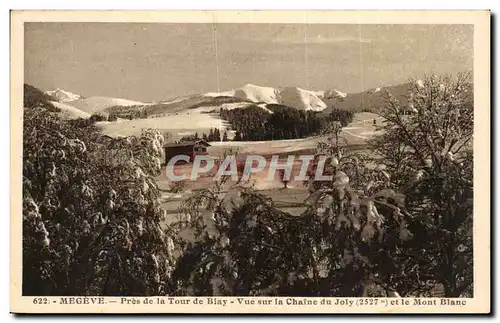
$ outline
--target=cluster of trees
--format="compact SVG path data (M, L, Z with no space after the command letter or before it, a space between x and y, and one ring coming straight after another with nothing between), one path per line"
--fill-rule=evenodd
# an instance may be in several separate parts
M88 118L89 122L93 123L101 121L106 121L110 118L100 114L92 114L90 118L89 119Z
M197 131L194 135L183 136L180 140L181 141L196 141L202 139L208 142L209 141L229 141L227 131L223 131L222 137L220 130L217 128L211 128L208 134L204 133L203 133L201 137L199 135Z
M333 121L340 121L344 126L353 121L353 113L349 111L340 109L335 109L329 114L325 116L323 113L314 111L305 111L278 104L267 104L266 107L270 112L256 105L253 105L246 108L239 108L230 110L222 109L220 111L221 118L229 122L236 133L233 140L238 141L251 141L293 139L303 138L320 134L327 124Z
M161 227L166 214L159 204L159 192L154 179L159 170L159 157L162 138L157 132L148 130L139 137L116 139L104 137L91 125L76 127L37 103L24 109L23 186L23 295L125 295L143 296L160 295L365 296L424 296L471 297L473 293L473 155L471 145L473 130L472 93L461 90L470 80L467 74L457 78L435 77L414 84L410 91L412 113L403 117L404 106L388 93L385 101L383 134L372 142L373 151L368 154L347 154L340 145L341 126L331 127L332 133L318 145L318 153L326 154L333 180L309 184L310 195L306 202L306 211L300 216L293 216L278 209L272 199L248 188L236 186L229 190L224 184L230 178L223 178L212 187L196 191L180 205L186 221ZM188 229L193 231L195 239L187 241L178 232Z
M275 104L268 104L267 107L272 113L263 109L257 105L253 105L246 108L240 108L229 110L221 109L220 114L221 118L229 122L232 128L236 133L234 140L252 141L269 140L289 139L302 138L319 134L321 127L322 117L320 113L311 111L304 111L281 105Z
M473 152L472 147L474 120L474 105L470 73L461 73L456 76L428 77L425 81L410 82L408 102L400 105L396 98L388 92L385 96L385 107L380 113L387 120L383 126L379 127L383 134L372 141L373 149L385 162L391 173L391 181L396 188L405 194L405 207L412 217L411 224L416 238L409 249L419 253L419 260L415 267L415 275L423 279L439 284L447 297L471 296L473 292L473 248L472 241L473 219Z
M117 121L118 117L117 114L111 113L108 116L108 117L107 121L112 122Z
M328 116L328 121L331 122L335 121L339 121L343 127L347 126L349 123L353 122L354 114L353 112L348 110L342 109L338 109L334 108L330 113Z
M114 106L107 109L108 115L107 121L113 122L117 120L117 118L128 119L130 120L148 118L149 114L145 106L140 106L134 105L136 106Z

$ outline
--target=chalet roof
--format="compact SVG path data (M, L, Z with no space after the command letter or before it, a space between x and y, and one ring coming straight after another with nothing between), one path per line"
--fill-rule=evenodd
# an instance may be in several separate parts
M163 146L167 148L170 147L188 147L193 146L196 144L200 144L205 146L206 147L212 146L209 143L203 140L200 140L196 141L187 141L175 142L167 143Z

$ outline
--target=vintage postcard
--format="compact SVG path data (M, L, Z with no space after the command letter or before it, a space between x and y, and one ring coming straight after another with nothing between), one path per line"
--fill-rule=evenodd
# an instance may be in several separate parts
M490 313L490 11L11 11L11 313Z

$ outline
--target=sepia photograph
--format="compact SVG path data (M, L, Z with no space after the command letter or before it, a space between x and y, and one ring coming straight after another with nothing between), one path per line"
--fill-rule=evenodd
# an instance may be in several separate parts
M388 306L395 312L460 312L489 311L490 230L489 189L489 12L407 13L340 14L302 13L243 12L237 13L198 12L171 19L135 12L113 16L113 12L79 15L62 12L13 12L12 70L12 165L18 165L10 181L15 193L11 217L13 277L17 277L14 296L34 308L26 311L64 312L67 305L77 312L99 310L144 312L342 312L376 312Z

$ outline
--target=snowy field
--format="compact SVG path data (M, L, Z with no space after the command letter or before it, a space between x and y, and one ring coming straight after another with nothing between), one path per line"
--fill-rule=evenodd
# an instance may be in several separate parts
M211 128L217 128L222 130L227 127L227 123L219 118L217 114L206 113L214 108L202 107L197 109L187 110L182 112L169 114L169 113L159 117L143 119L123 120L115 122L101 122L97 124L101 129L104 134L111 136L121 136L140 135L143 128L151 128L169 132L173 135L172 140L177 140L186 135L190 135L198 132L201 137L202 132L208 133Z
M230 148L237 151L242 154L255 154L268 155L273 154L288 153L310 149L314 149L319 141L323 140L325 136L315 136L306 138L298 139L263 141L240 141L218 142L211 142L212 147L208 149L209 153L218 156L226 149ZM373 121L375 118L377 125L381 125L384 119L372 113L364 112L355 115L353 122L342 130L342 135L346 138L349 145L358 145L365 144L367 140L373 138L377 133Z
M211 107L201 107L194 109L186 110L181 112L169 114L159 117L144 119L124 120L120 120L113 122L99 122L97 124L106 135L113 136L120 136L139 135L144 128L151 128L158 129L172 133L172 140L179 140L182 136L193 135L197 132L200 136L204 133L208 133L211 128L218 128L222 132L227 129L229 125L226 121L220 119L217 113L207 113L215 108ZM316 147L317 142L322 139L321 135L307 138L299 139L265 141L211 142L212 147L208 148L210 154L218 155L227 148L237 149L239 153L252 154L263 154L284 153L309 149ZM350 145L357 145L365 143L367 139L372 138L375 134L374 118L379 126L383 119L372 113L364 112L355 115L353 122L343 129L343 134ZM228 103L226 108L231 107ZM232 105L237 105L242 103L236 103Z

